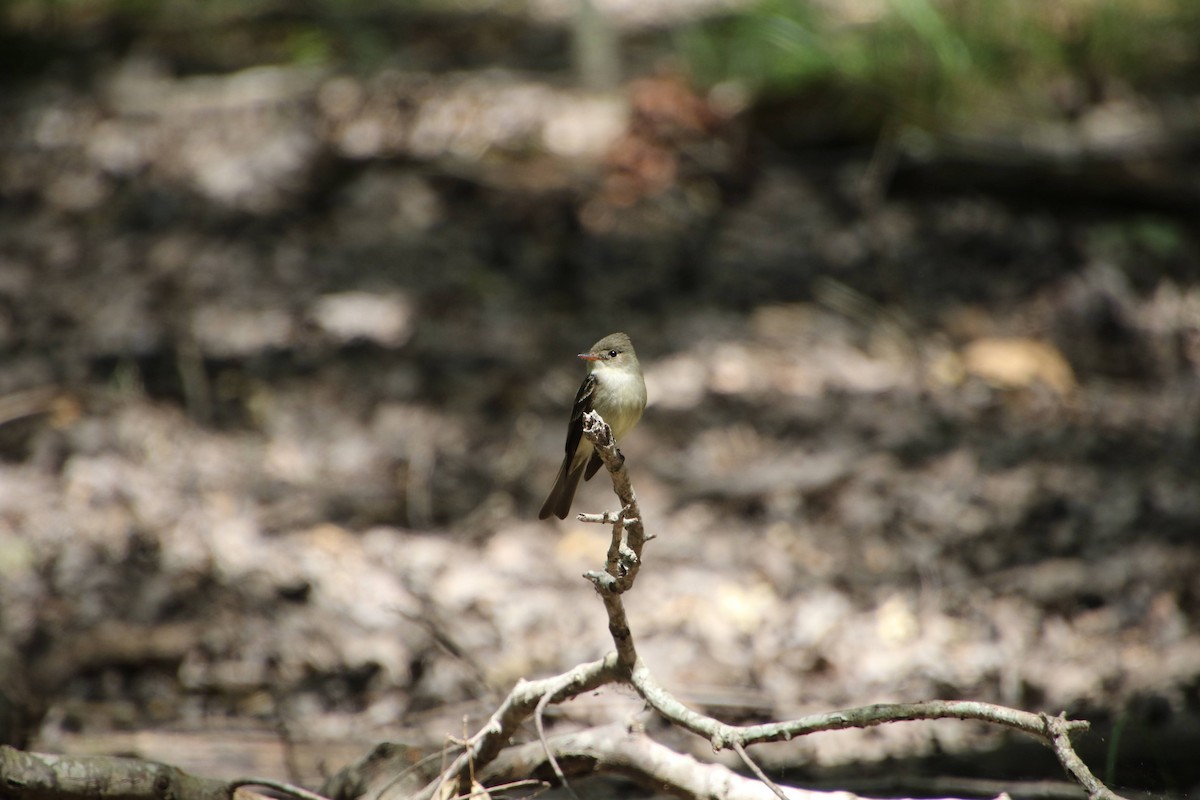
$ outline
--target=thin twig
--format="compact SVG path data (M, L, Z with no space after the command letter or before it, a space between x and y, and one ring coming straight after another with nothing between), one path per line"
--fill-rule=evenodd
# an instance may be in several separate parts
M577 521L587 523L611 524L619 519L619 515L606 511L599 514L579 512L576 516Z
M1062 767L1082 785L1088 794L1089 800L1120 800L1120 796L1108 789L1090 770L1079 757L1071 745L1070 736L1077 728L1073 727L1079 723L1069 721L1062 715L1054 717L1045 714L1041 715L1045 727L1045 733Z
M382 800L386 800L391 790L401 783L408 776L420 770L431 762L440 758L444 770L447 749L443 748L438 751L429 754L396 773L374 796Z
M487 797L497 796L501 792L506 792L518 789L533 788L538 789L527 797L534 797L551 787L547 782L535 779L523 779L487 787ZM467 800L468 798L481 796L476 790L468 794L457 795L449 800Z
M560 784L574 800L580 800L564 774L547 740L544 728L544 711L553 696L552 692L547 692L538 703L534 715L535 727L540 741L544 748L547 759L554 773Z
M248 777L235 780L229 783L230 797L236 789L245 786L257 786L271 789L292 796L301 800L329 800L325 796L302 788L286 782L265 778Z
M733 742L733 749L739 756L745 765L754 773L756 777L776 795L781 800L789 800L782 790L774 781L770 779L754 760L750 758L745 749L739 742Z

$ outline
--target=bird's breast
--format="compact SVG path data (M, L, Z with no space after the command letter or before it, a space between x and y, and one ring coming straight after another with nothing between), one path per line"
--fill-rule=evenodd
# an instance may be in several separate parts
M596 375L598 379L593 405L594 409L603 417L613 430L614 437L620 438L639 421L646 405L646 395L644 383L639 374L615 370L609 373Z

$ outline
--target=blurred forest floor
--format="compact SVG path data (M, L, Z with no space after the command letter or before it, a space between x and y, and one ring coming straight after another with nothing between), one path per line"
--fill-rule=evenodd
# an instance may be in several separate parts
M623 447L654 539L629 611L643 658L682 699L732 721L767 720L880 701L968 698L1087 717L1096 727L1080 748L1098 774L1120 787L1186 796L1200 785L1200 261L1195 86L1152 98L1127 88L1089 98L1074 116L1075 158L980 146L980 133L907 147L906 133L854 134L818 91L751 102L734 90L698 91L664 53L673 21L629 24L632 79L616 93L573 88L564 21L411 11L387 29L404 42L399 61L358 71L314 64L274 51L280 12L216 30L80 4L30 22L11 6L4 42L28 59L0 99L0 739L58 752L133 752L209 775L266 774L311 783L386 739L432 750L476 727L517 679L555 673L610 649L603 611L580 572L602 564L606 531L534 519L560 459L565 420L582 368L573 355L614 329L630 332L646 369L651 407ZM992 729L947 722L828 734L761 750L788 782L896 776L1059 777L1049 752ZM553 730L635 714L633 698L609 691L557 710ZM582 489L576 510L601 511L614 503L602 477ZM1143 131L1114 151L1086 137L1096 130ZM704 758L709 744L679 740Z

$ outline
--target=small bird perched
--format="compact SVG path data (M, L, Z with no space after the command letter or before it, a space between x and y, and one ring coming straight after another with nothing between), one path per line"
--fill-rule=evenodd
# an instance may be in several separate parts
M588 373L578 391L571 414L565 445L565 456L553 486L539 513L539 519L545 519L552 515L564 520L569 512L581 477L589 480L600 468L602 461L591 443L582 435L584 414L591 410L600 414L612 429L614 438L618 439L634 427L642 416L647 400L642 370L629 337L623 332L608 335L594 344L588 352L577 355L588 362Z

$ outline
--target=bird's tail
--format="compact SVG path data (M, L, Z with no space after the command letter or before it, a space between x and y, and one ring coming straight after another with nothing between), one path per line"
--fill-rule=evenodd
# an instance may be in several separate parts
M539 519L548 519L552 514L560 519L565 519L569 512L586 464L580 464L576 469L571 469L571 457L569 454L564 460L557 475L555 482L539 513Z

